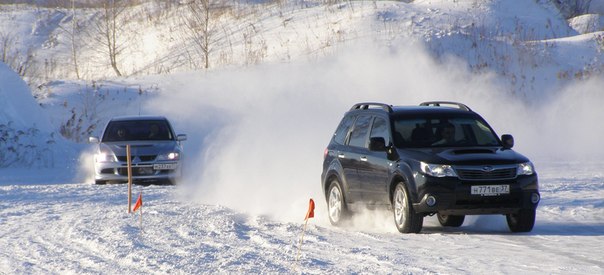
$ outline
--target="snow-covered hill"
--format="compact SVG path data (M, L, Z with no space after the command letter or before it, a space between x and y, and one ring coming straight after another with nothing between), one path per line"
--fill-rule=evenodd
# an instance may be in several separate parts
M189 13L174 1L153 1L127 9L123 16L130 18L125 33L130 45L119 60L125 76L118 78L91 36L82 39L78 53L81 79L75 79L70 41L71 11L19 5L0 5L0 34L11 32L18 38L11 46L31 63L12 63L29 84L35 99L24 97L26 87L15 73L0 69L0 123L11 124L10 132L40 131L28 136L36 148L48 148L55 158L54 165L41 165L37 161L0 166L0 247L0 273L369 273L543 273L598 274L604 272L604 264L598 252L602 245L603 179L598 167L602 165L601 130L604 78L603 33L581 17L567 21L550 1L426 1L407 3L395 1L336 1L328 6L320 1L238 1L237 12L220 18L230 37L218 43L208 70L191 70L201 66L199 57L182 24ZM344 229L329 226L319 180L323 151L342 114L356 101L379 101L395 104L414 104L428 100L452 100L464 102L486 118L499 134L513 133L517 149L533 160L539 174L543 196L533 233L509 234L502 215L472 218L457 230L442 229L434 218L427 218L424 234L404 235L395 232L390 213L369 211ZM144 232L140 231L138 217L126 214L124 185L93 186L86 177L91 166L85 142L88 135L97 134L110 116L152 113L169 117L178 132L187 134L185 180L177 187L154 186L134 188L144 196ZM310 220L299 263L294 260L309 197L317 202L316 218ZM82 35L90 35L101 10L88 8L75 12ZM1 143L27 153L24 146ZM60 145L46 145L49 135ZM591 17L597 16L595 0Z
M326 1L334 4L327 5L320 1L281 2L277 1L231 1L212 15L208 32L208 65L210 69L305 60L329 56L360 39L368 39L382 45L400 45L402 40L423 42L434 57L440 58L459 57L477 72L495 72L512 86L508 88L515 93L530 94L546 84L548 91L571 79L602 70L600 58L604 42L603 27L599 20L601 8L597 1L563 6L566 12L562 13L554 3L571 1L526 1L518 2L493 0L469 1L418 0L411 3L392 1ZM89 8L36 8L25 5L2 5L0 20L11 23L0 29L0 40L11 42L3 48L12 54L5 62L22 72L28 81L35 86L57 79L74 78L78 75L88 81L115 76L117 72L112 68L102 26L105 10ZM204 55L198 39L200 34L187 27L197 14L187 4L170 1L142 1L144 3L117 10L116 25L116 66L123 75L130 76L170 73L204 68ZM555 39L574 37L579 32L585 34L568 49L582 58L555 54L558 44ZM585 12L567 21L563 14Z

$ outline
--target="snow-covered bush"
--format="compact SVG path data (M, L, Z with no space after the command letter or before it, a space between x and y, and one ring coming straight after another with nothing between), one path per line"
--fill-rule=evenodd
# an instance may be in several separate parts
M54 133L47 135L41 133L38 129L34 127L22 129L16 128L10 122L6 124L0 124L0 168L13 167L31 167L42 168L53 167L55 165L51 148L56 143Z

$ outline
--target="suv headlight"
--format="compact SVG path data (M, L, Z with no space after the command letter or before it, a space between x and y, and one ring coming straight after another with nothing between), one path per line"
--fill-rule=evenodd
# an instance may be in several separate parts
M437 177L457 177L457 175L454 170L450 165L433 164L423 163L425 162L420 162L420 167L422 172L430 176Z
M178 152L168 152L170 153L162 154L158 155L157 160L166 160L175 161L180 159L180 153Z
M116 160L116 158L114 154L105 152L101 152L101 153L96 154L95 158L96 162L115 162Z
M517 173L517 175L532 175L534 172L534 167L532 163L530 162L525 162L527 163L522 163L518 164Z

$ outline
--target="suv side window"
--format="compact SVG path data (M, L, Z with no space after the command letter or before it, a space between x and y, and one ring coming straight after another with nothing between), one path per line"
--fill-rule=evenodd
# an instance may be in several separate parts
M369 127L371 120L371 116L365 115L360 115L356 121L353 129L351 133L350 138L349 145L352 146L366 148L367 146L367 135L369 131Z
M335 134L334 135L334 141L339 144L344 144L348 133L354 121L355 117L356 116L346 116L342 121L336 130Z
M388 127L388 125L385 119L381 117L376 117L374 120L371 131L370 138L377 137L383 137L387 146L390 142Z

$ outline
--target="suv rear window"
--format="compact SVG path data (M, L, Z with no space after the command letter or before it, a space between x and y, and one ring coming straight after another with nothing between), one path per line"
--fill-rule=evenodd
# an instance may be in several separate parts
M334 141L339 144L344 144L347 134L349 131L354 121L355 116L346 116L342 121L338 127L335 133Z

